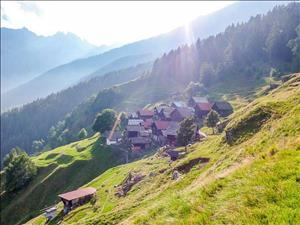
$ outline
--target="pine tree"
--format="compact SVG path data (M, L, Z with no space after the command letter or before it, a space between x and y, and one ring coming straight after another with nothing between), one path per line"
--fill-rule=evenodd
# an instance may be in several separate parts
M220 121L219 116L219 115L216 111L212 110L208 113L206 120L206 123L207 127L211 127L213 132L214 135L214 129L219 121Z
M191 141L193 136L195 132L194 118L186 118L180 123L180 127L178 131L177 138L178 144L179 144L186 147L187 144Z

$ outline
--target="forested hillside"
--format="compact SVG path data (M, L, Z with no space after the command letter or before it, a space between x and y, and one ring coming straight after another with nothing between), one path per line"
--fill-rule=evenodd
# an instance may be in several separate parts
M63 69L60 67L50 71L41 76L38 77L23 85L22 85L15 89L13 89L2 95L3 100L1 103L2 109L5 110L9 109L13 106L21 106L25 103L31 102L39 96L39 98L45 97L50 94L64 89L68 87L76 85L79 81L83 81L92 77L97 76L101 76L107 73L127 68L128 67L133 67L139 64L148 62L154 60L153 56L149 54L145 54L143 55L132 55L124 57L119 58L114 61L107 61L99 63L95 63L95 67L91 67L84 72L82 71L77 66L72 67L72 71ZM80 73L80 72L86 76L77 76L76 73Z
M49 70L23 85L16 88L2 97L5 100L1 103L3 108L8 108L30 102L38 98L44 97L50 94L61 90L71 86L76 82L99 69L108 65L123 58L123 59L129 56L149 56L153 59L170 50L184 44L192 44L198 38L206 38L210 35L214 35L224 30L229 24L247 21L253 15L260 13L264 13L275 5L284 3L280 2L238 2L214 13L204 16L199 17L189 25L189 34L186 33L187 27L180 27L172 31L147 39L138 41L113 49L102 54L96 55L86 58L75 60L73 62L65 64L62 63L58 66ZM142 57L139 57L139 63L150 61L149 57L142 61ZM134 62L128 62L127 65L132 66L136 65L136 58ZM247 7L247 10L241 10ZM117 66L115 62L114 66Z
M65 118L64 122L56 125L60 133L67 129L73 136L83 127L89 130L97 113L106 108L112 108L123 111L131 111L152 103L172 97L181 96L190 82L199 83L202 88L203 94L207 94L209 97L219 99L237 94L246 96L253 93L255 88L265 83L265 78L271 76L278 79L283 73L299 71L299 47L299 42L300 28L299 24L300 18L299 12L300 4L291 4L285 7L277 7L266 15L253 17L247 23L229 27L222 33L197 42L190 46L183 46L166 54L154 62L152 72L148 75L131 82L106 90L100 91L95 99L83 103Z
M100 91L96 98L83 103L60 123L59 133L67 130L73 137L82 127L89 128L97 113L106 108L113 108L126 111L135 109L144 105L171 97L176 92L183 91L191 81L198 82L204 86L208 95L220 97L225 94L233 93L237 91L249 91L258 85L263 83L265 76L270 74L275 77L287 72L299 71L299 31L300 11L299 3L292 3L287 6L278 6L265 15L258 15L252 18L246 23L229 26L224 32L203 40L199 40L191 46L183 46L171 51L155 61L151 74L139 79L105 91ZM33 140L45 137L36 135L34 139L28 139L24 140L22 135L10 132L10 127L21 127L19 120L11 119L11 112L3 115L3 123L6 127L3 132L4 149L6 153L14 145L18 145L28 151ZM15 118L22 118L20 113L14 112ZM40 134L40 130L36 129L35 133ZM8 146L7 137L11 138ZM31 121L33 127L35 123Z
M7 153L15 146L19 146L24 149L29 153L34 153L32 149L32 144L34 140L47 140L48 130L59 121L64 119L65 115L73 110L76 106L102 89L111 87L114 85L131 80L143 75L146 71L151 69L152 63L147 63L123 70L112 72L100 77L96 77L69 88L56 94L53 94L44 99L40 99L22 107L22 108L3 113L1 116L1 154L5 155Z

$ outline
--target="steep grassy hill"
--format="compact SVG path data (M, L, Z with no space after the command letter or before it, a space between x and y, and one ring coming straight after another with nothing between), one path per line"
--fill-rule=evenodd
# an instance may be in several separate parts
M159 152L153 156L128 164L115 167L107 171L86 185L97 188L96 202L87 204L76 209L63 218L61 214L49 224L180 224L297 224L300 220L300 73L270 93L255 100L232 115L226 129L232 136L231 144L226 143L224 133L210 136L204 142L196 143L187 149L188 154L183 158L171 163L164 157ZM115 196L116 187L125 179L129 172L145 176L141 181L134 185L124 198ZM40 225L45 224L45 219L40 216L26 223L33 225ZM178 180L172 180L173 170L177 170L182 174ZM60 202L59 208L63 207Z
M58 194L78 188L91 180L109 168L110 168L124 162L125 158L123 152L101 144L97 135L90 138L80 141L45 152L37 156L33 157L34 162L38 167L38 175L25 189L13 195L8 195L5 193L1 193L1 224L17 224L27 220L40 213L40 209L44 208L58 201L57 196ZM15 212L19 212L16 214L12 214Z

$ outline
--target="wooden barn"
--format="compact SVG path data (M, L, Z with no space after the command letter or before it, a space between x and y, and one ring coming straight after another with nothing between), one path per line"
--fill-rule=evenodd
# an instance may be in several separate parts
M223 117L226 117L233 113L233 109L230 103L225 101L217 101L219 102L215 102L212 106L212 109L218 112L219 115Z
M86 187L88 188L84 188L69 192L61 194L59 196L64 205L64 213L67 213L76 207L86 203L91 200L94 196L96 192L96 189L91 187Z
M199 103L194 106L196 116L199 118L203 118L204 117L210 112L211 108L211 104L209 103Z
M139 118L144 120L148 119L153 118L154 114L154 111L149 110L145 109L140 109L142 110L138 110L137 113L137 114Z
M179 107L177 108L172 111L170 116L172 121L176 121L179 122L183 120L188 117L190 117L194 115L194 109L189 107Z

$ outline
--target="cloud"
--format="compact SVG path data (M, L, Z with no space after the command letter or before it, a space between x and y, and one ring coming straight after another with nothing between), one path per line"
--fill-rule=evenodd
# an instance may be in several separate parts
M18 2L19 5L22 10L29 13L33 13L37 16L41 16L42 14L42 10L33 2Z

